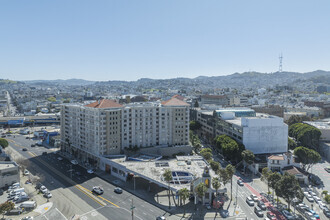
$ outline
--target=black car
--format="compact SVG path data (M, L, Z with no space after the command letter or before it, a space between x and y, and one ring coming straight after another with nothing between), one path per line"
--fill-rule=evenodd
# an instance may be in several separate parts
M42 152L42 155L47 155L47 152Z
M35 189L40 189L41 186L44 186L39 182L38 182L35 187Z
M22 151L27 151L27 148L23 148Z
M31 147L35 147L36 145L35 144L31 144Z
M323 209L323 212L326 217L330 218L330 210L328 209Z

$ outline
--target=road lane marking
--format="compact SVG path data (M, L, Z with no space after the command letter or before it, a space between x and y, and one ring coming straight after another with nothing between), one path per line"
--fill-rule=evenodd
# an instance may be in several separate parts
M75 182L67 177L63 174L52 167L47 163L46 163L42 160L39 158L35 158L51 170L56 174L64 179L71 184L80 191L82 192L94 201L101 205L101 206L105 206L107 204L105 203L94 196L94 194L90 191L84 188L85 187L80 188ZM32 152L28 152L30 155L37 156L36 154Z
M102 200L106 201L111 204L117 207L117 208L121 208L119 206L110 201L99 195L97 197L102 199ZM93 192L82 186L78 184L76 185L78 186L93 194Z

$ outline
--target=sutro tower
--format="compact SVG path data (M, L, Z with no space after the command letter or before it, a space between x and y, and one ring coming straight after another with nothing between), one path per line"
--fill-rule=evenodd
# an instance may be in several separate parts
M282 58L283 60L282 52L279 57L279 72L282 72Z

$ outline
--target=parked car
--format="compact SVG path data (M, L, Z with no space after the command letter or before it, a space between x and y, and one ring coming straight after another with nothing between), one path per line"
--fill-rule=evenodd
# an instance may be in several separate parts
M282 213L286 219L290 220L293 219L291 220L295 219L295 218L292 213L287 210L283 210Z
M211 207L209 203L205 203L205 206L208 211L209 209L210 211Z
M220 214L222 218L225 218L229 216L229 211L224 209L222 209L221 211L220 209Z
M35 189L40 189L41 186L44 186L39 182L37 183L36 184Z
M22 220L31 220L35 219L31 216L27 216L21 219Z
M260 200L257 201L257 206L262 210L266 210L266 205L264 204L265 203Z
M277 219L276 216L273 212L269 211L267 213L267 217L271 220L276 220Z
M165 216L159 216L155 219L158 220L166 220Z
M24 211L20 208L15 208L11 210L6 212L6 215L19 215Z
M312 213L306 211L304 214L307 220L316 220L316 216L315 218Z
M320 216L313 210L311 209L307 209L306 212L310 213L318 220L320 220Z
M71 162L73 165L77 165L78 164L77 160L71 160Z
M328 172L329 174L330 172L330 167L325 167L324 170Z
M62 161L64 159L62 157L58 157L57 160Z
M258 201L258 197L255 195L251 194L250 197L254 200L252 201L257 202Z
M247 197L246 199L246 203L250 206L254 206L254 201L251 197Z
M123 192L121 188L120 187L116 187L114 190L115 193L120 194Z
M317 196L313 196L314 201L317 203L320 203L318 202L323 201Z
M27 148L23 148L22 151L27 151L28 149Z
M328 209L328 208L323 202L319 202L318 204L321 210Z
M41 193L45 194L48 190L45 186L41 186L39 190L40 190Z
M49 192L46 192L43 196L46 198L52 198L52 194L48 191Z
M88 168L87 173L92 174L94 173L94 170L93 169L89 169Z
M31 144L31 147L35 147L36 145L35 144Z
M255 214L259 217L263 217L264 215L261 209L261 207L260 209L257 205L254 209Z
M323 209L323 212L326 217L330 218L330 210L328 209Z
M306 198L309 202L313 203L314 201L313 197L310 195L308 196L306 196Z
M30 174L30 172L26 169L25 168L24 175L25 176L26 176Z
M102 187L98 186L94 186L92 191L97 194L100 195L104 193L104 191Z

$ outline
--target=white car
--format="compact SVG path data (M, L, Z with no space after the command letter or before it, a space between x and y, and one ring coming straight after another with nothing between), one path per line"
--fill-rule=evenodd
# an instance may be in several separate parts
M312 196L317 196L315 192L311 191L309 191L309 194Z
M25 170L24 172L24 176L26 176L30 174L28 170Z
M246 203L250 206L254 206L254 201L251 197L247 197L246 199Z
M94 173L94 170L93 169L89 169L88 168L87 173L92 174Z
M42 192L44 194L48 192L48 190L45 186L41 186L39 190L41 191L39 192Z
M310 202L312 202L310 203L314 202L314 200L312 196L310 195L305 197L307 198L306 199Z
M73 165L77 165L79 163L75 160L71 160L71 162Z
M328 207L322 202L320 202L318 203L321 210L323 211L324 209L328 209Z
M255 195L251 194L250 197L254 200L252 201L257 202L258 201L258 197Z
M317 203L321 201L323 201L317 196L313 196L314 201Z
M22 220L31 220L35 219L31 216L28 216L21 219Z
M311 195L309 193L305 191L304 193L303 191L304 196L307 197Z

